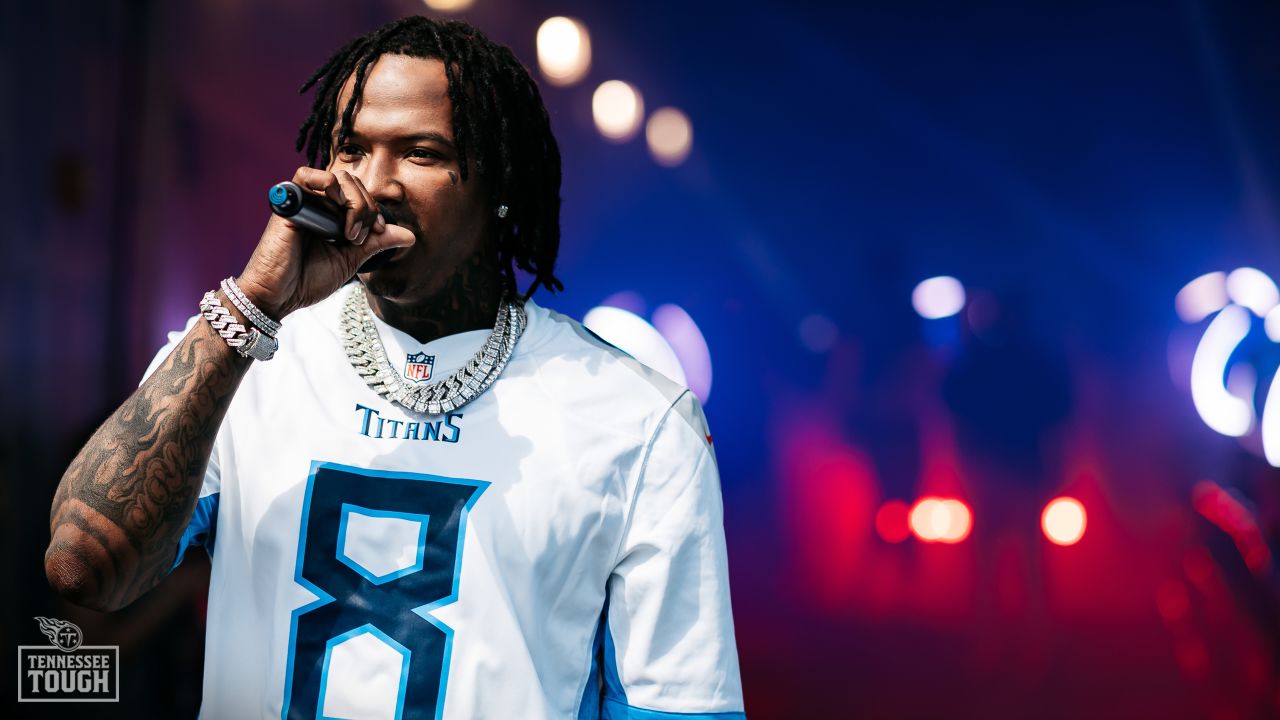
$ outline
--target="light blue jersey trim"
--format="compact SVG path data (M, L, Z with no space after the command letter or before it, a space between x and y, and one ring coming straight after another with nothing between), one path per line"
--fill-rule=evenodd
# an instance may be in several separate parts
M602 636L607 610L602 614L594 632L591 644L591 663L581 701L577 720L599 720L602 691L602 685L600 661L602 650Z
M638 708L627 705L611 697L605 697L603 705L602 720L745 720L745 712L690 713L667 712Z
M216 529L219 499L219 493L214 493L198 499L191 518L179 541L177 552L174 562L169 571L170 573L180 565L188 548L193 545L204 546L209 555L213 555L216 536Z
M606 618L603 628L603 681L604 687L603 694L605 699L614 701L626 706L627 700L618 669L614 644L611 631L609 629L607 620L609 603L606 598L604 613Z
M601 707L600 720L745 720L745 712L684 713L659 711L635 707L628 704L624 688L619 675L614 643L607 621L609 601L606 599L603 615L605 619L599 630L603 670L603 696Z

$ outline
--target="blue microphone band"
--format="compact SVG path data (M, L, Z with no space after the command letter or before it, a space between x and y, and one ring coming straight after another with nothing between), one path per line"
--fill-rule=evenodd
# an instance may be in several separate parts
M298 225L330 242L346 241L343 229L344 224L342 215L335 212L326 198L306 191L293 182L287 181L276 184L270 188L268 196L269 204L273 213L289 219ZM394 224L385 209L379 208L379 213L388 224Z

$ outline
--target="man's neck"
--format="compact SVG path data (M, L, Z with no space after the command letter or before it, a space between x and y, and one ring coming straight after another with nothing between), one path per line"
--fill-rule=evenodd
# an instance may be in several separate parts
M419 342L424 344L445 336L478 329L492 329L495 324L503 290L501 276L495 273L460 273L455 275L446 289L430 301L418 303L400 303L374 295L366 289L366 296L373 312L387 324L408 334Z

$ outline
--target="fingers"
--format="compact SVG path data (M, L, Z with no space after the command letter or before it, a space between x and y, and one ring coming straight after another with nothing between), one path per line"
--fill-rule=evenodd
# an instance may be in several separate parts
M379 218L377 204L359 178L342 169L336 173L309 167L300 167L295 174L294 182L306 189L323 195L344 211L343 230L345 238L357 245L364 243L371 231L378 232L386 223Z
M361 180L357 177L347 173L347 177L352 180L356 187L363 197L365 209L361 219L362 225L361 237L357 241L362 244L372 232L376 232L378 224L382 220L378 204Z
M298 168L293 178L293 182L306 189L324 195L338 207L347 208L348 202L335 176L327 171L304 166Z
M406 228L391 224L385 224L383 232L375 232L369 235L366 241L361 246L349 248L353 253L357 253L361 263L376 253L389 249L409 246L415 244L415 237L412 231Z
M340 170L335 175L336 181L347 199L347 214L345 226L346 230L345 237L353 243L358 245L363 243L366 233L371 224L366 222L371 208L372 201L363 190L362 184L345 170Z

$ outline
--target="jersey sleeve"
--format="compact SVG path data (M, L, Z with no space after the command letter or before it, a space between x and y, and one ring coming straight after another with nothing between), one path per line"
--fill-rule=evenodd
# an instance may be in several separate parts
M730 601L722 502L718 470L705 417L696 396L686 390L670 408L650 441L635 488L618 558L608 583L608 597L599 634L602 671L600 716L609 720L715 719L730 720L745 718Z
M214 546L220 485L220 472L218 446L215 442L205 473L193 515L182 535L176 550L176 556L170 572L181 563L188 548L202 545L211 556ZM192 329L201 317L196 315L189 319L183 331L169 332L167 343L158 352L147 368L140 384L146 381L164 362L173 350Z

